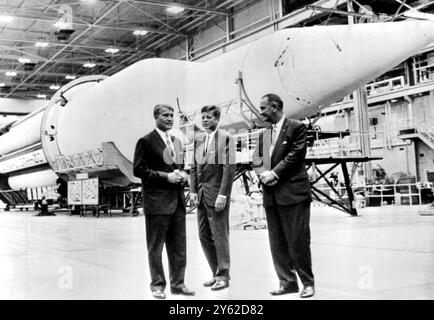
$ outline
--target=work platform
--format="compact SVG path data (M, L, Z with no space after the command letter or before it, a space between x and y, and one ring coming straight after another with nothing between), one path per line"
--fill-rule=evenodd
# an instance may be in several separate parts
M351 178L347 166L348 163L352 163L352 174L359 163L360 163L382 159L378 157L331 157L327 158L313 157L307 157L306 160L308 171L311 167L313 170L313 175L311 178L311 190L314 199L341 210L353 216L357 216L357 211L355 203L355 199L353 189L351 183ZM336 186L332 183L327 175L339 166L341 167L346 194L342 194L337 190ZM334 197L332 197L316 187L316 184L322 180L329 186ZM317 165L331 165L324 172Z
M382 159L378 157L307 157L305 161L307 166L307 170L311 172L310 176L313 199L333 207L353 216L358 216L353 189L351 185L351 177L359 163ZM252 179L248 172L253 171L252 163L246 163L242 164L237 164L237 169L234 181L235 180L242 179L245 189L245 193L249 196ZM328 175L336 168L340 166L344 180L345 192L341 193L331 181ZM327 194L316 185L320 182L325 182L330 189L331 194ZM330 165L325 171L318 167L320 165ZM352 163L351 176L347 167L348 163Z
M0 212L0 224L2 228L0 254L0 299L126 299L153 300L149 287L150 279L146 249L145 220L142 214L136 218L116 216L95 218L90 216L85 219L59 212L56 217L34 217L35 212ZM423 206L384 206L380 208L361 208L358 219L353 219L330 207L318 207L313 203L311 217L311 241L313 269L316 285L316 294L312 299L434 299L434 239L431 234L434 227L434 216L422 216L417 213ZM298 295L271 296L268 292L279 287L273 266L269 247L267 230L248 230L230 229L231 266L231 283L228 289L214 292L202 286L203 282L210 279L211 274L198 239L196 214L187 215L187 255L186 284L197 293L195 297L174 296L166 289L167 299L205 300L300 300ZM238 203L233 203L230 216L230 226L236 225L243 214L244 206ZM165 270L168 277L166 255L163 253Z

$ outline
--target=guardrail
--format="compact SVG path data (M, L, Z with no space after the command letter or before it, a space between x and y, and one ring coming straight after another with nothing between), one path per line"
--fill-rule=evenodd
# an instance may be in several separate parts
M394 91L395 90L402 89L405 85L405 80L404 76L400 76L396 77L380 81L370 83L366 85L367 95L369 96L386 92Z
M409 183L405 184L386 184L378 185L352 186L355 196L355 207L392 205L419 205L433 202L433 188L424 187L419 183ZM317 187L317 188L325 193L330 195L330 197L337 197L329 186ZM344 200L348 199L345 188L344 186L335 186L336 189Z

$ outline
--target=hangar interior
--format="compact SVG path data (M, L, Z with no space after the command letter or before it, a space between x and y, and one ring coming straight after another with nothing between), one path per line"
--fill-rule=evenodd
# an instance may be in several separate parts
M62 87L82 77L94 75L111 76L136 62L149 58L164 58L188 61L207 61L282 29L291 28L426 19L407 15L414 8L420 13L434 14L434 1L426 0L257 0L182 0L177 1L107 0L64 1L60 0L0 0L0 137L36 109L46 107ZM432 221L415 219L416 214L424 210L423 219L429 219L433 211L426 206L434 200L434 43L358 90L367 98L364 104L352 94L322 109L319 114L303 121L311 123L317 132L339 132L335 137L313 140L307 154L313 157L371 157L379 159L357 164L347 164L356 200L353 204L367 221L341 221L342 212L330 212L318 202L314 206L325 218L313 218L317 235L314 251L325 266L327 249L339 254L359 256L353 263L347 261L334 270L329 266L321 270L324 279L331 273L340 280L323 280L323 298L338 299L433 298L432 284L427 280L432 274ZM87 243L72 241L69 236L56 241L53 221L41 220L34 227L36 239L49 240L48 250L42 254L28 252L45 250L38 240L16 259L26 259L26 265L32 265L40 276L46 269L55 274L68 275L71 267L81 276L90 270L79 262L92 264L90 274L100 273L101 277L93 284L87 280L96 280L93 276L82 277L71 290L67 281L29 288L30 281L42 282L41 278L18 279L16 275L27 274L23 266L15 270L6 264L2 264L3 277L14 284L0 292L2 298L99 298L145 298L143 282L136 284L137 279L146 277L138 266L145 258L141 245L126 241L114 249L108 244L117 241L113 227L109 219L102 219L97 229L108 241L101 245L99 236L95 236ZM257 262L265 248L266 235L264 230L244 231L233 236L238 241L254 240L260 249L256 252L250 248L233 248L245 260L234 264L240 278L258 277L260 284L269 285L274 280L270 261L265 262L265 274L246 275L240 271ZM33 211L35 203L44 195L55 202L64 184L15 190L0 190L0 208ZM397 246L390 250L390 259L397 259L404 265L413 258L421 263L412 267L419 271L398 282L399 270L390 274L381 269L381 253L363 249L366 245L372 249L386 237L386 246ZM1 237L18 243L25 242L29 216L6 217L5 225L8 229ZM134 213L139 190L136 186L107 197L110 206ZM247 204L251 210L246 214L242 208L245 200L241 195L235 207L242 213L234 215L231 222L235 230L247 218L255 216L255 224L247 224L254 229L261 229L263 217L254 201ZM11 164L9 155L0 155L0 188L7 175L27 171L28 161L33 168L38 155L23 159L26 164ZM327 175L336 189L336 195L332 195L330 185L323 181L319 188L338 200L349 201L342 171L337 169ZM206 299L258 299L253 287L237 286L230 294L205 295ZM62 228L72 230L71 238L80 238L91 227L86 220L68 220L69 216L60 216ZM138 226L123 219L120 223L122 236L134 233L138 242L145 242ZM370 207L385 206L382 222L388 229L377 233L374 226L376 212ZM199 266L203 261L194 255L194 273L203 275L207 270ZM422 244L416 239L406 243L405 237L416 233L423 237ZM39 255L50 257L43 263L29 264ZM62 254L72 252L72 262L62 261ZM392 255L403 248L408 251L408 257ZM102 276L114 277L115 282L103 283ZM92 261L92 250L98 250L98 262ZM126 271L130 274L124 284L120 274ZM348 243L348 248L334 249L342 242ZM368 244L363 242L365 231L371 237ZM414 206L411 216L407 215L406 206ZM99 206L96 211L107 212L109 207ZM238 193L243 193L243 182L239 181ZM189 251L197 251L196 244L190 244ZM365 281L376 275L374 284ZM120 252L127 258L118 261ZM403 232L397 240L394 232Z
M353 22L398 21L404 18L404 13L412 8L429 14L433 8L431 1L358 1L351 3L345 0L339 1L187 1L178 4L181 12L169 13L170 3L154 1L79 1L72 3L65 1L28 1L1 3L2 19L0 93L1 133L6 133L14 121L47 103L58 89L75 78L93 74L109 76L142 59L156 57L194 61L205 61L280 29L306 26L347 24ZM351 133L347 136L315 141L309 151L314 156L339 155L366 155L383 158L352 170L352 182L357 185L385 185L394 189L393 194L400 192L393 186L400 178L402 183L410 183L418 204L432 202L434 147L432 99L434 51L429 47L382 75L366 86L368 120L370 125L359 128L360 119L354 113L353 94L323 110L316 124L322 131L333 130ZM366 204L375 205L384 203L370 187L362 193ZM408 196L403 199L394 199L389 192L386 203L398 202L410 204L412 197ZM48 188L27 191L28 196L39 198ZM369 151L362 150L360 138L368 135ZM339 186L344 179L338 170ZM402 161L396 162L398 156Z

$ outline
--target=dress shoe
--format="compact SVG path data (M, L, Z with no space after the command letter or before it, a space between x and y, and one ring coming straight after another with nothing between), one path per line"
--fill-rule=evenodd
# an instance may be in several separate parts
M212 291L215 291L224 289L228 287L229 287L229 280L216 280L214 284L211 288Z
M172 294L179 295L193 296L195 295L195 291L192 291L185 287L180 289L176 288L172 288L171 291Z
M300 294L300 297L303 298L308 298L314 296L315 292L315 290L313 286L306 286L302 291Z
M151 292L153 293L152 294L154 298L161 299L165 299L166 297L165 293L163 292L165 291L159 290L155 290Z
M297 293L299 291L298 287L281 287L276 290L270 292L271 295L281 295L293 293Z
M211 287L215 284L217 280L214 278L213 279L204 283L203 284L204 287Z

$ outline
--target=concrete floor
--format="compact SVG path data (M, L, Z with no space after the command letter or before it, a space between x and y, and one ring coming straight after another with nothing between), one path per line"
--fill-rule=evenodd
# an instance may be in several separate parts
M143 215L134 218L120 215L82 218L61 213L54 217L35 217L35 212L16 211L0 212L0 299L152 299L149 288L149 275L146 252ZM351 217L329 207L312 206L311 228L312 232L312 254L317 293L314 299L434 299L434 216L422 216L417 213L422 207L394 206L359 209L360 217ZM210 279L211 275L198 240L195 214L188 214L187 219L188 262L186 276L186 285L197 291L195 297L172 296L166 289L168 299L224 300L229 299L252 300L270 300L299 299L297 293L273 298L268 292L278 286L269 251L267 230L244 230L235 227L231 231L231 287L215 293L202 286L202 282ZM236 225L247 218L242 205L232 205L231 226Z

